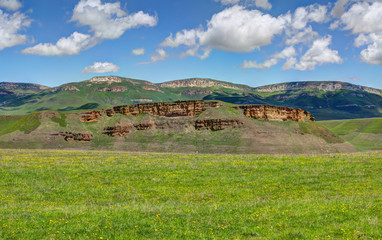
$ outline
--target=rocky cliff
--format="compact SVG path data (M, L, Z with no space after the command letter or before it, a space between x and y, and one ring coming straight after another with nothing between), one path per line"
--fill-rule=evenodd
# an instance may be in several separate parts
M382 90L353 84L343 82L335 81L305 81L301 82L294 82L275 84L254 88L255 91L264 92L287 91L313 90L333 91L340 90L344 90L361 91L376 94L382 96Z
M37 91L49 89L49 87L37 84L26 83L22 83L4 82L0 82L0 89L10 90L11 91L20 89L25 90L30 90Z
M167 102L151 103L130 105L118 106L106 110L107 115L111 116L115 114L130 115L137 115L147 113L155 116L172 117L190 117L195 116L206 110L206 108L211 107L216 108L221 106L221 103L217 102L203 101L178 101L174 102Z
M180 88L197 87L201 88L212 87L221 87L238 90L243 91L250 91L251 89L250 87L243 85L238 85L230 83L218 81L210 79L200 78L192 78L190 79L178 80L166 82L160 84L159 83L160 87L169 88Z
M256 119L265 120L286 121L290 121L305 122L306 120L315 121L314 117L308 112L304 110L300 109L284 107L273 106L265 105L245 105L236 107L238 109L242 109L245 116Z

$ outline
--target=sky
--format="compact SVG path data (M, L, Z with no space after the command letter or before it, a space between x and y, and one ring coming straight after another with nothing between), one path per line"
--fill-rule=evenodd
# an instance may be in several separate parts
M0 0L0 82L22 82L56 86L66 83L86 80L96 76L113 75L150 81L156 83L173 80L197 77L214 79L255 86L294 81L343 81L382 89L382 0L321 0L317 1L299 0L95 0Z

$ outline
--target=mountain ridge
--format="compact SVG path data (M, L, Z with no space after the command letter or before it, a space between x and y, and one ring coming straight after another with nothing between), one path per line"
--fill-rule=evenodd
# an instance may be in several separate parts
M382 117L382 90L338 81L292 82L275 84L258 87L252 87L245 85L225 82L207 78L193 78L163 82L157 84L148 81L114 76L102 76L83 81L67 83L53 88L42 87L43 90L29 90L13 88L12 90L0 89L0 115L24 114L44 110L59 110L64 111L92 109L118 105L182 100L218 100L236 104L256 104L273 105L305 109L313 113L318 120L345 119L368 117ZM35 89L37 85L26 85Z

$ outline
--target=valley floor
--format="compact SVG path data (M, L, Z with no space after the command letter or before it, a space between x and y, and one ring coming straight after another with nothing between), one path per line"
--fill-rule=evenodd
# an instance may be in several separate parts
M382 235L382 152L372 152L352 154L276 156L262 155L205 155L72 151L36 150L0 150L0 239L334 239L379 239Z

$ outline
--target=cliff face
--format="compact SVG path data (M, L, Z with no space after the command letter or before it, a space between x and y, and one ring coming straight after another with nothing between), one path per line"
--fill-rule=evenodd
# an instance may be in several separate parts
M177 88L198 87L204 88L209 87L221 87L238 90L244 91L248 91L252 89L251 88L247 86L241 85L237 85L229 83L222 82L210 79L198 78L194 78L190 79L178 80L167 82L161 83L160 85L161 87L170 88Z
M99 120L102 115L100 111L90 111L92 112L88 112L84 114L80 117L80 120L83 122L92 122L99 121Z
M133 105L117 106L110 109L106 110L108 116L112 116L116 113L124 115L137 115L147 113L155 116L172 117L190 117L195 116L206 110L207 107L220 107L222 103L216 102L194 101L178 101L174 102L161 102L157 103L137 104Z
M110 117L114 116L115 114L130 115L134 116L147 113L148 114L156 116L169 117L193 117L203 112L208 108L218 108L223 105L219 102L205 101L187 101L167 102L151 103L130 105L118 106L109 109L98 111L92 111L84 114L79 118L83 122L90 122L99 121L102 115ZM263 105L242 105L234 108L243 110L246 117L264 120L289 121L305 122L306 119L313 121L315 121L314 117L308 112L301 109ZM212 126L221 124L224 128L225 121L221 122L200 122L201 126L204 124L206 128L213 128ZM151 126L146 127L142 126L142 129L150 128Z
M236 107L238 109L243 109L244 115L250 118L258 119L263 120L289 121L305 122L307 119L311 121L315 121L314 117L308 112L304 110L300 109L284 107L271 106L267 105L244 105Z
M287 91L311 90L335 91L338 90L346 90L361 91L376 94L382 96L382 90L377 89L363 86L356 85L348 83L335 81L319 81L315 82L313 81L311 82L294 82L275 84L259 87L255 88L254 91L264 92Z
M3 82L0 82L0 89L10 90L11 91L19 89L26 90L32 90L37 91L49 89L49 87L37 84L23 83L4 82Z

